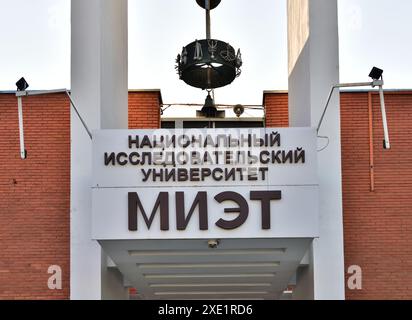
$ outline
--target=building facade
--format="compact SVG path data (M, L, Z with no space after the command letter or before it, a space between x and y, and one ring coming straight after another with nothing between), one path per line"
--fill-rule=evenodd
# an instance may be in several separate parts
M412 201L410 196L412 175L409 163L412 154L409 148L408 135L412 121L412 92L403 90L385 92L392 145L390 152L382 149L382 131L378 94L374 91L347 91L341 93L341 108L343 220L345 271L345 298L350 300L361 299L411 299L412 244ZM16 96L11 93L1 93L0 98L1 193L0 202L1 236L0 265L0 299L70 299L70 246L70 106L68 98L62 94L51 94L39 97L24 98L25 137L28 157L24 161L20 159ZM129 129L156 129L162 126L160 112L162 100L160 91L129 91ZM269 127L279 128L288 126L288 94L284 92L269 91L264 93L264 101L266 117L262 123ZM62 289L49 290L48 281L52 274L47 272L52 265L60 266L62 273ZM361 270L361 287L353 290L349 286L352 266L359 266ZM124 282L124 299L139 295L139 290ZM118 277L119 271L113 266L107 268L109 279ZM287 289L293 292L297 281L292 278Z
M332 94L321 131L316 131L330 89L339 83L339 48L336 0L287 0L289 79L288 92L263 92L264 116L260 118L180 119L162 118L162 99L160 90L128 91L128 13L127 0L71 0L71 97L78 107L80 118L63 93L23 97L26 160L21 160L16 96L14 92L0 94L0 298L27 299L208 299L373 299L411 299L411 256L410 179L408 139L412 91L385 91L392 149L383 151L379 99L376 91L349 91ZM260 157L242 150L235 153L245 167L233 167L233 151L206 151L223 145L227 147L257 147ZM158 128L180 129L157 139ZM182 134L181 127L198 129L193 137ZM167 149L177 145L192 152ZM212 154L221 160L211 164L209 158ZM248 129L250 134L234 136ZM203 130L206 122L211 131Z

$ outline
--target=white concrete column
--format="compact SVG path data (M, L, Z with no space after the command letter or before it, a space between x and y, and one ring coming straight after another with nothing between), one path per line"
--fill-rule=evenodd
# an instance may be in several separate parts
M309 126L316 127L324 107L331 86L339 82L339 52L337 6L337 0L288 0L288 33L289 55L289 113L291 126ZM337 92L332 100L320 134L329 137L329 146L323 151L318 154L318 165L320 189L320 238L314 241L312 263L313 275L305 277L307 287L307 279L313 278L314 299L344 299L344 267L341 170L340 113L339 95ZM319 140L319 145L324 146L327 140Z
M128 75L127 70L127 0L71 0L71 31L72 35L71 44L71 91L80 113L91 130L100 128L104 129L127 128L128 89L127 82ZM100 245L91 239L91 189L92 165L91 141L76 115L72 112L71 123L71 274L71 299L102 299L102 278L101 266L102 255Z

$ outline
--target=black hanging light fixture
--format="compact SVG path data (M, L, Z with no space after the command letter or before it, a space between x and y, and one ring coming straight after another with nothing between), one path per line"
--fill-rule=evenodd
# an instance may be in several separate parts
M181 53L177 56L176 63L176 69L180 79L190 86L210 91L230 84L241 74L242 58L240 49L236 51L229 43L216 39L212 39L211 34L210 12L220 4L221 0L195 0L206 12L206 39L196 40L183 48ZM208 93L207 101L209 106L215 104L210 102L211 98ZM209 112L206 116L210 117L209 115L214 113Z
M210 10L211 10L215 8L220 4L221 0L210 0L209 2L210 6ZM197 0L195 1L199 4L198 5L205 9L207 9L207 6L206 1L202 0Z

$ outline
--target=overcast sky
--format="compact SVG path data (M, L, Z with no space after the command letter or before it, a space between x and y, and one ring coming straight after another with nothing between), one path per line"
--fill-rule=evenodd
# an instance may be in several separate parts
M0 90L15 90L14 82L24 75L33 89L70 88L70 0L0 0ZM200 90L190 87L179 81L174 69L174 61L183 46L197 39L204 38L205 31L204 12L193 0L129 0L129 89L161 88L164 103L185 102L202 103L206 94ZM243 73L233 84L216 92L217 103L261 104L263 90L287 90L287 57L286 0L223 0L220 6L212 12L212 36L241 48L244 62ZM385 69L386 88L412 88L412 82L408 77L412 72L411 54L412 50L412 0L339 0L340 54L341 81L365 81L371 67L375 65Z

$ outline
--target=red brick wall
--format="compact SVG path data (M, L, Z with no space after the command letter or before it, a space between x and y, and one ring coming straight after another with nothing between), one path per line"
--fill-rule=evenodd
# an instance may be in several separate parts
M0 94L0 299L68 299L70 295L70 165L70 109L67 96L60 94L23 98L25 139L28 160L20 160L17 103L16 97L11 94ZM161 97L159 91L129 92L129 128L160 128L160 109ZM50 291L47 286L49 275L47 271L50 265L59 265L63 272L63 291Z
M385 94L392 150L383 151L383 135L379 96L375 93L371 94L372 108L373 153L370 148L370 141L368 93L353 93L347 92L341 94L342 156L344 235L344 248L346 271L350 265L359 265L363 272L363 289L359 291L346 290L346 298L350 300L359 299L412 299L412 152L409 136L412 132L412 91L400 93L389 92ZM265 103L267 107L267 126L282 126L287 124L287 94L270 93L265 95ZM373 181L370 174L371 154L373 154L374 170ZM375 190L371 191L372 182Z
M65 299L69 298L70 206L70 130L69 105L65 96L59 94L37 97L24 98L25 136L28 159L22 162L19 157L17 102L14 95L0 94L0 299L14 298L21 299ZM391 299L412 299L412 169L411 164L412 152L409 146L409 135L412 131L412 92L405 94L386 93L389 126L392 143L392 151L382 151L382 126L377 94L372 95L374 182L375 191L371 191L369 118L368 107L368 93L345 93L341 94L343 187L345 258L346 268L352 265L360 265L363 270L363 291L347 291L347 299L370 299L374 298ZM130 92L129 97L129 128L158 128L160 124L160 92ZM267 126L274 127L288 126L287 93L265 94L265 103L267 107ZM55 263L63 268L63 291L51 291L47 289L48 267Z
M69 299L70 235L70 130L69 105L65 96L60 94L37 97L23 98L25 139L28 158L24 161L20 159L17 102L16 96L9 94L0 94L0 299ZM63 272L63 290L48 290L47 281L50 276L47 272L50 265L59 265Z
M129 94L129 129L155 129L160 128L160 110L161 98L160 91L131 91Z
M409 136L412 132L412 92L401 94L385 94L392 150L383 151L383 134L379 98L378 94L372 94L372 103L373 153L369 147L370 136L369 132L368 93L342 93L342 145L344 229L345 259L346 270L350 265L359 265L363 272L363 290L359 291L346 290L346 299L412 299L412 153ZM373 154L374 166L374 191L371 191L370 155Z
M266 127L289 127L288 101L288 92L283 93L269 92L265 92L264 95L264 102L266 114Z

